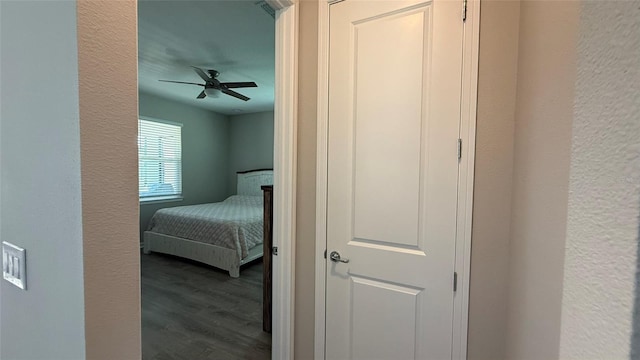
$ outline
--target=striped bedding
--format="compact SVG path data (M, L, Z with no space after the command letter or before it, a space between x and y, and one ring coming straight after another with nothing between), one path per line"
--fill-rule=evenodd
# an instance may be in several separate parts
M249 249L263 242L263 203L262 196L250 196L234 195L219 203L214 203L159 209L152 218L147 230L155 232L232 249L237 251L241 259L246 257Z

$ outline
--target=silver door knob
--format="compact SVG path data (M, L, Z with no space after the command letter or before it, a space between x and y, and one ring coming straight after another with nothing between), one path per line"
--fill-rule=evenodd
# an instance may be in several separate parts
M337 262L348 263L349 261L349 259L342 259L340 255L337 251L332 251L330 254L330 258L333 262Z

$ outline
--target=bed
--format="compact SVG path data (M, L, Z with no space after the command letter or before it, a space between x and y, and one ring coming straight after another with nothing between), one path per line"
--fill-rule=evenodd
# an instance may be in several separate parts
M177 256L197 261L228 271L231 277L238 278L240 266L261 257L263 253L263 200L261 186L273 184L273 170L252 170L238 173L237 195L232 196L221 202L168 208L158 210L151 219L148 230L144 232L144 253L158 252Z

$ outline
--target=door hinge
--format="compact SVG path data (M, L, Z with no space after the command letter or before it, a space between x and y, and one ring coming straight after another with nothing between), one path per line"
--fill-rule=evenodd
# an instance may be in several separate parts
M462 139L458 139L457 148L457 158L460 160L462 157Z
M467 6L468 0L463 0L463 12L462 21L465 22L466 22L467 16Z
M324 258L327 259L327 251L325 248L324 254Z
M272 254L273 256L277 256L278 254L278 248L277 246L273 246L272 249Z
M457 290L457 272L454 272L453 283L453 291L456 292Z

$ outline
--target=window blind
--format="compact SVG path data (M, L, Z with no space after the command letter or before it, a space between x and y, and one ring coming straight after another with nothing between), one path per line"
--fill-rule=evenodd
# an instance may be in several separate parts
M181 140L182 125L139 119L138 147L139 151L139 195L141 200L152 200L156 198L181 196L182 192Z

